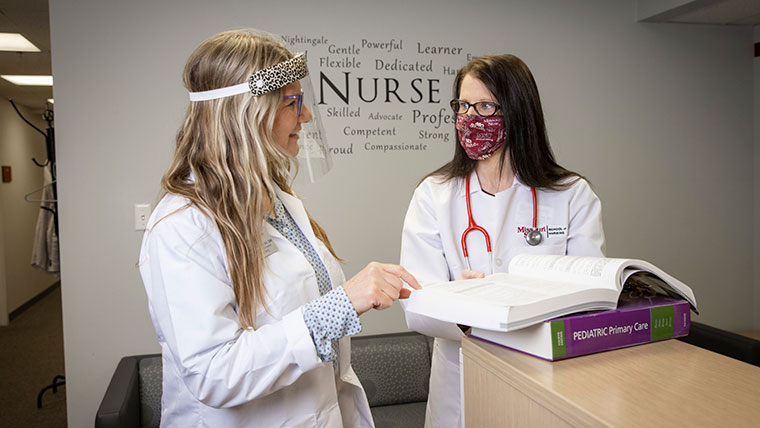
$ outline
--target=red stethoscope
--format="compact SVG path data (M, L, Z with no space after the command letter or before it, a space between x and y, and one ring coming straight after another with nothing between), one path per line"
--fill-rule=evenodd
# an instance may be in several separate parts
M493 273L493 257L490 236L484 228L476 224L472 215L470 192L470 175L467 176L466 183L466 205L469 225L464 231L461 238L461 242L464 256L468 269L471 269L466 240L467 235L473 231L480 231L484 236L491 269L491 273ZM533 210L533 214L532 229L525 236L526 241L530 246L535 246L541 243L543 239L541 232L537 228L537 198L535 188L531 187Z

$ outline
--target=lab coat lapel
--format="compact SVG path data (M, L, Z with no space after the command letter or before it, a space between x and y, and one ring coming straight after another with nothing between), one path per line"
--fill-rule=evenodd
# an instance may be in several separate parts
M477 174L474 170L470 174L470 195L482 191L479 182ZM459 190L458 194L463 201L466 195L466 183L467 177L463 177L460 182L461 184L458 190Z
M470 185L470 194L472 195L482 191L476 171L470 173L471 180ZM512 187L528 187L520 181L517 175L514 175ZM465 182L466 177L462 179L462 184L459 190L459 195L464 198L466 190Z
M311 244L313 248L318 249L318 247L314 233L302 202L297 198L285 192L278 188L274 190L293 219Z

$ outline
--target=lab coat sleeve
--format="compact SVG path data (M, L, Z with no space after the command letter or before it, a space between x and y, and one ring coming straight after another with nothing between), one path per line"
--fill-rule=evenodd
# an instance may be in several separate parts
M168 347L186 387L198 400L212 407L233 407L271 393L296 382L302 374L321 364L299 308L286 315L278 322L262 326L255 330L243 330L238 322L234 292L226 274L224 250L218 240L211 238L208 224L204 226L186 216L172 214L152 228L143 249L147 254L141 267L143 277L148 276L148 297L157 332Z
M569 214L570 212L567 243L567 254L570 255L603 257L606 251L605 238L603 228L601 202L586 180L580 179L573 187L574 194L569 203Z
M402 233L401 252L400 264L413 274L424 289L425 284L450 280L448 265L443 248L439 231L440 226L436 217L433 202L433 196L427 182L423 182L415 191L409 206L405 219ZM425 335L453 340L461 340L463 334L456 324L445 322L410 312L405 311L406 319L408 327ZM400 300L402 307L406 306L404 301Z

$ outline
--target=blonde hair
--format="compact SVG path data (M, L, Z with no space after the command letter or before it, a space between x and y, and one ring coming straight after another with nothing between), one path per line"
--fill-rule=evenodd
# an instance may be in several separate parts
M191 204L201 209L215 221L224 243L230 276L236 299L239 322L243 328L255 328L256 309L260 305L266 310L263 276L265 263L262 248L262 230L267 211L266 202L275 200L275 185L290 195L290 165L296 161L276 144L272 131L276 113L282 101L282 88L257 97L247 93L211 100L190 103L183 123L177 134L175 156L161 182L164 191L188 198ZM265 33L252 30L235 30L218 34L201 43L189 57L183 73L184 86L191 92L211 90L245 82L252 73L289 59L293 56L284 46ZM336 255L323 229L309 217L315 235Z

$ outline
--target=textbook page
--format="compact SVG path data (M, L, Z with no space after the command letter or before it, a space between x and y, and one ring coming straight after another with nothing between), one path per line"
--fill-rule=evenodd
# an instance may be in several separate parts
M643 282L648 287L659 294L668 295L674 298L678 296L688 301L692 309L698 314L696 299L691 288L684 283L648 262L637 260L632 260L629 266L628 264L621 273L621 283L625 284L631 277L635 278L637 282Z
M504 273L497 273L483 278L452 281L430 284L423 288L423 290L438 293L448 293L465 300L475 302L506 307L527 305L587 290L594 287L584 284L572 282L548 281L542 278L515 275Z
M413 330L424 334L428 336L456 341L459 341L464 335L463 331L458 327L456 323L440 321L436 319L421 315L414 312L405 310L405 315L408 327Z
M547 318L581 310L604 309L615 308L619 292L614 288L590 286L580 282L567 282L549 281L540 278L498 273L484 278L444 282L429 284L420 290L414 290L406 302L406 311L415 313L440 320L493 330L507 330L523 324L539 322Z
M513 258L509 266L509 274L523 275L552 281L567 282L576 282L593 287L615 288L618 292L632 275L643 272L652 274L662 281L662 286L675 290L676 294L687 300L695 311L697 307L695 296L689 286L650 263L642 260L619 258L588 257L557 255L540 255L522 254ZM673 295L671 291L663 290L652 283L652 288L666 295Z
M522 254L513 258L509 266L509 273L514 275L527 276L539 279L556 282L572 282L581 284L586 288L607 288L619 291L622 287L619 276L622 267L631 260L627 259L556 255L540 255Z

